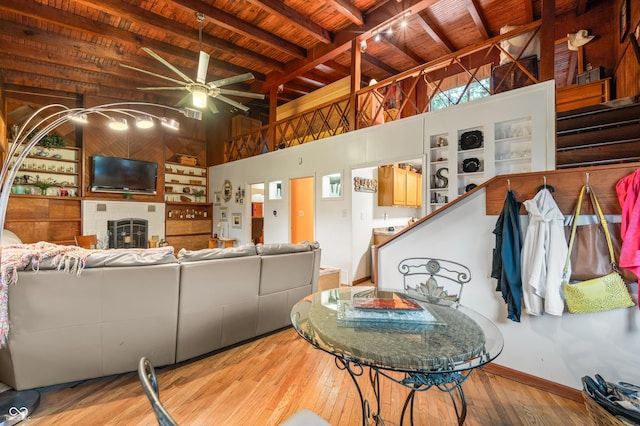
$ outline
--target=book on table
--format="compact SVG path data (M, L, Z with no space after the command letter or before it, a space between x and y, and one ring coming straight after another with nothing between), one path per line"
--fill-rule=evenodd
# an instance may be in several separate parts
M341 300L339 304L338 313L338 320L341 325L349 325L362 322L389 323L424 324L433 325L443 325L445 324L436 313L431 310L426 304L420 304L414 300L394 295L394 297L355 297L349 300Z

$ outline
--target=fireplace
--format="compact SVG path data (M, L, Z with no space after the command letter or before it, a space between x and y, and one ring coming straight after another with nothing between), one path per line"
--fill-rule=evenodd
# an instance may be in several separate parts
M148 221L144 219L126 218L127 219L111 220L107 221L108 247L111 248L147 248L148 234Z

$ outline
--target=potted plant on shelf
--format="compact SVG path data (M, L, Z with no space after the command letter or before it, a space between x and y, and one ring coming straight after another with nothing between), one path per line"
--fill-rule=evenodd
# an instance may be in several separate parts
M51 187L55 185L56 185L56 183L53 179L49 178L41 180L40 181L40 176L36 175L36 181L32 184L34 185L40 189L41 193L41 195L47 195L47 190Z
M50 149L59 148L65 147L65 142L63 137L59 135L51 133L49 133L44 136L38 141L37 146L42 148L35 154L41 156L47 156ZM31 133L28 139L30 139L38 133L39 129L35 128Z
M195 197L195 202L202 202L202 197L204 197L205 193L205 191L201 189L194 189L192 193Z

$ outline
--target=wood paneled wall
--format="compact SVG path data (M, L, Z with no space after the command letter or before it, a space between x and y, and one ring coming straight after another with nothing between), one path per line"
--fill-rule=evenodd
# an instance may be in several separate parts
M486 215L499 215L503 207L505 196L509 186L515 193L516 199L520 202L533 198L539 186L543 185L546 176L546 183L555 189L554 199L561 211L565 214L571 214L576 204L580 189L586 182L588 173L589 184L593 189L605 214L620 214L621 210L615 188L617 182L622 178L632 173L640 167L640 163L630 163L626 164L558 170L503 176L496 176L486 183ZM584 214L591 213L591 203L585 203ZM520 214L527 214L523 207Z

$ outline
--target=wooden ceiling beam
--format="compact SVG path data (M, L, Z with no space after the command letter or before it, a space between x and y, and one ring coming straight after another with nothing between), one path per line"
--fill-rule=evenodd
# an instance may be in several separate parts
M400 71L377 59L369 54L365 53L361 55L361 59L366 62L384 72L388 74L393 75L398 74Z
M293 9L287 6L280 0L245 0L248 2L267 11L268 13L277 15L286 20L306 34L313 37L322 43L329 44L332 42L330 32Z
M483 15L481 10L481 6L478 0L467 0L467 8L478 30L482 36L483 40L488 40L490 37L489 31L488 29L489 27Z
M576 3L576 16L579 16L585 13L586 13L588 5L588 0L577 0Z
M172 99L154 94L144 93L140 91L130 90L103 85L95 82L89 83L81 83L52 77L48 74L36 74L23 71L5 70L5 84L10 85L19 86L65 92L69 92L118 99L127 99L133 101L139 101L159 103L171 105L176 103L176 99Z
M130 65L145 69L153 69L158 66L158 62L150 57L146 59L142 56L131 55L127 56L122 52L122 45L105 46L87 41L76 39L72 40L57 34L47 32L39 28L23 25L19 25L14 22L0 19L0 27L2 27L2 36L13 37L30 42L35 42L54 47L76 52L78 56L94 56L96 62L102 63L105 59L118 62L126 62ZM190 61L192 68L196 67L197 60L191 51L166 44L154 43L153 50L169 56L183 59L193 57ZM217 69L240 74L251 70L211 58L210 65ZM49 57L55 49L48 50L40 53L37 57ZM264 74L252 71L257 80L265 81ZM131 45L132 49L138 50L138 45ZM0 45L0 53L7 46Z
M456 49L448 39L446 36L428 16L424 15L417 15L416 20L419 24L432 39L440 46L445 50L447 54L454 52Z
M238 18L224 11L204 2L195 0L172 0L169 2L178 8L189 11L205 13L206 20L214 23L215 25L244 36L254 41L265 45L297 58L306 58L306 49L299 46L260 28Z
M3 0L0 4L0 9L29 17L33 19L90 35L120 43L134 50L142 46L148 47L156 52L176 50L175 46L129 32L104 23L98 22L51 7L34 2L24 2L20 0ZM185 49L179 49L184 52L188 50L190 56L197 57L196 52ZM253 59L253 63L261 63L260 54ZM261 64L267 68L274 69L270 64ZM267 63L275 62L268 57ZM281 68L281 64L277 62L280 66L275 69ZM234 47L231 43L224 42ZM161 27L159 31L165 31ZM195 39L198 40L196 32Z
M135 5L117 0L76 0L76 3L87 5L100 11L144 25L162 33L168 33L174 36L179 37L190 43L198 42L200 31L190 28L186 30L184 25L177 22L146 11ZM254 51L240 47L234 44L210 35L203 31L202 38L203 46L217 50L251 61L256 62L272 70L284 70L284 65L280 62ZM108 31L95 34L101 37L106 37L112 34ZM91 30L84 28L81 30L94 34ZM194 15L194 23L198 22ZM121 32L116 27L110 27ZM12 2L17 0L8 0ZM47 17L39 17L42 19Z
M348 0L327 0L326 2L330 5L339 13L344 16L355 24L360 26L364 24L364 17L361 11L354 5Z
M404 15L407 10L414 16L440 0L403 0L402 4L387 2L368 15L364 26L358 26L353 24L346 28L335 33L334 42L329 45L320 45L308 50L307 59L301 60L293 60L286 64L284 73L274 72L269 74L265 85L256 84L253 90L263 92L268 91L269 87L281 84L307 72L319 64L332 60L350 49L352 40L358 37L370 38L373 30L391 20ZM257 0L247 0L253 2Z
M400 40L390 40L381 36L380 42L402 54L417 65L425 63L425 59L420 56L408 47L406 43Z

